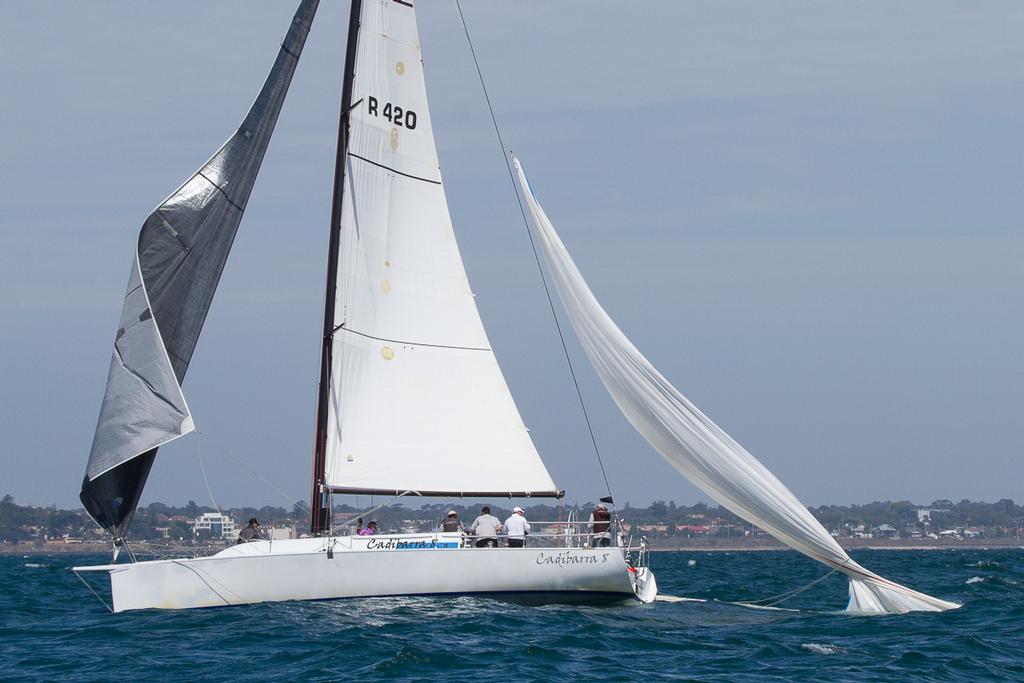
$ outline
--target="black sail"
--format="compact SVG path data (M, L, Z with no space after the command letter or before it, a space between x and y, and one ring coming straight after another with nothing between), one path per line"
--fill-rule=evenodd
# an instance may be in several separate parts
M267 79L240 127L209 161L149 215L141 230L111 361L105 393L80 497L88 513L117 539L124 538L159 447L195 429L180 387L183 381L309 31L319 0L302 0Z

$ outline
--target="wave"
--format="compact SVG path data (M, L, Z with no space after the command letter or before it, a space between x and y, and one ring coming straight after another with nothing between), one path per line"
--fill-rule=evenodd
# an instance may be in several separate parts
M830 644L812 643L802 643L800 648L818 654L824 654L828 655L835 654L844 654L848 651L841 646Z

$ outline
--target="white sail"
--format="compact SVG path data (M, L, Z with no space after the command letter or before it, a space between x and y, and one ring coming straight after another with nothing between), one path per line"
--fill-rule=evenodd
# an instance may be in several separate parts
M519 161L515 160L517 174L533 220L548 269L570 320L588 358L623 414L665 459L709 496L752 524L757 525L791 547L849 576L850 611L873 613L946 610L959 606L912 590L870 572L851 559L804 505L765 467L670 384L617 327L593 295L532 192Z
M428 108L415 14L411 2L365 0L362 9L355 64L341 228L325 476L328 487L335 492L415 492L438 495L555 495L556 489L520 417L484 331L457 246L443 188Z

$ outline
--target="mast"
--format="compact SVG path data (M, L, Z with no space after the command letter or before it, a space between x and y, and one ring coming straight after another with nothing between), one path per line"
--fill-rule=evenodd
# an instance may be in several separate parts
M310 533L314 536L321 534L328 528L329 500L330 493L325 484L325 472L328 418L331 387L331 372L333 353L333 338L335 330L335 310L342 211L344 196L345 168L349 136L349 113L352 107L352 93L362 0L351 0L340 112L332 204L324 310L321 364L318 391L316 426L310 505Z

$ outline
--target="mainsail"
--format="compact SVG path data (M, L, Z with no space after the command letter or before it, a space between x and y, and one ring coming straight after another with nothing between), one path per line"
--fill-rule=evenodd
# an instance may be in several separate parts
M343 102L342 197L335 282L328 282L328 296L335 293L324 356L328 390L321 390L324 437L324 480L315 483L314 500L319 492L491 496L559 496L514 403L482 325L455 238L444 191L426 97L423 68L413 2L402 0L364 0L353 13L359 29L350 35L350 102Z
M209 161L152 212L141 229L114 346L105 394L79 499L94 519L118 538L124 537L159 446L195 430L181 386L311 25L319 0L302 0L267 80L240 127Z
M625 417L668 462L714 500L749 522L755 524L793 548L849 577L849 611L872 613L947 610L960 605L922 594L871 572L854 562L810 512L772 473L672 386L626 337L596 300L531 190L518 159L513 162L537 232L546 264L572 325L589 360Z

